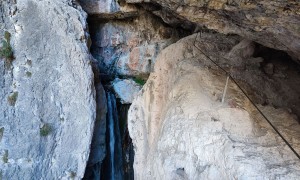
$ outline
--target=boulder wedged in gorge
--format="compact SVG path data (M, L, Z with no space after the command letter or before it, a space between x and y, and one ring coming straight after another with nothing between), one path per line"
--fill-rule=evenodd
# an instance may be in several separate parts
M300 1L264 0L253 0L249 1L233 0L229 1L223 0L184 0L186 1L178 0L125 0L129 3L141 3L146 4L150 2L153 3L158 4L162 7L153 10L154 13L162 17L167 23L171 23L176 19L174 15L176 15L191 22L198 24L225 34L237 34L241 36L257 42L269 47L286 51L296 58L300 59L300 31L299 27L300 21Z
M116 95L120 100L121 103L124 104L131 104L133 100L137 95L141 89L141 85L137 84L134 80L130 79L121 79L117 78L112 82L112 86L114 91Z
M134 171L136 179L250 179L298 179L300 175L300 164L298 159L279 136L275 132L237 86L230 79L229 81L224 103L221 103L227 77L225 73L215 66L207 57L219 62L224 57L229 57L238 50L242 51L247 44L251 46L251 42L244 41L241 45L236 46L241 40L235 36L226 36L218 34L199 33L182 39L163 50L158 56L153 72L135 100L129 110L128 124L129 132L132 138L135 150ZM259 106L265 114L273 122L292 145L296 151L300 152L299 140L299 125L294 118L288 111ZM251 54L251 51L244 51L242 55Z
M0 110L0 127L1 131L0 148L0 179L81 179L84 173L89 154L94 124L96 117L96 109L94 81L94 77L91 66L89 51L87 47L86 28L86 14L75 4L67 0L25 0L21 1L0 1L1 22L0 39L4 34L4 30L10 32L13 51L15 58L9 68L4 66L4 59L0 59Z

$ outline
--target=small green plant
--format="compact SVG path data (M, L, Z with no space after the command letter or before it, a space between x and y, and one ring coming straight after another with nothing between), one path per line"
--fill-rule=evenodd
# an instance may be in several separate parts
M32 66L32 61L28 59L26 63L30 66Z
M72 171L70 173L70 177L71 179L75 179L76 175L76 173Z
M4 132L4 127L0 128L0 142L1 142Z
M137 77L133 79L136 83L142 86L147 82L143 79L138 77Z
M12 93L10 96L9 95L7 99L10 106L15 106L15 104L17 100L18 96L18 92L16 92Z
M50 125L48 124L44 124L42 128L40 128L40 135L43 136L47 136L51 133L52 129Z
M0 50L0 55L1 57L6 59L7 61L7 62L11 63L11 62L13 58L13 53L12 48L10 44L11 35L10 33L6 31L4 35L4 39L2 41L2 46Z
M2 158L2 159L4 163L8 163L8 150L5 150L4 154Z
M7 31L5 31L4 36L5 39L9 42L10 42L11 34Z
M27 77L31 77L32 75L32 73L28 71L27 70L26 75Z

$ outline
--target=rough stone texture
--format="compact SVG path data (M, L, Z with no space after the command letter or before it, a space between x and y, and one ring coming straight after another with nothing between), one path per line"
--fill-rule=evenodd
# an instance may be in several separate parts
M167 18L165 12L170 12L189 21L193 22L199 25L203 25L210 29L216 30L221 33L230 34L238 34L243 37L247 38L260 43L266 46L286 51L296 58L300 59L300 31L299 27L300 21L300 1L264 0L253 0L249 1L243 0L233 0L229 1L223 0L196 0L184 0L186 1L178 0L125 0L129 3L137 3L150 2L159 4L163 7L153 11L169 23L175 18Z
M111 74L128 75L133 76L149 74L153 68L157 54L168 45L176 41L179 36L177 31L164 25L157 17L145 12L138 17L131 20L114 20L104 23L100 23L96 20L89 23L93 24L91 31L93 42L91 50L92 54L99 62L102 73Z
M136 82L131 79L126 79L122 80L117 78L112 82L112 84L114 91L115 92L117 97L120 98L121 103L124 104L131 104L133 100L137 95L139 91L140 91L142 87L136 83Z
M133 140L135 151L135 160L134 165L135 179L275 179L298 179L300 175L300 164L298 159L266 122L245 96L231 80L229 82L224 104L220 102L225 87L226 75L207 58L219 59L223 57L230 56L230 52L238 51L242 47L248 46L251 42L244 41L234 48L238 43L238 39L215 34L202 34L202 36L193 35L183 39L163 50L159 55L153 72L129 110L129 117L128 124L130 135ZM300 151L299 140L293 140L300 136L299 127L292 114L286 111L269 107L260 107L299 153ZM239 53L246 57L252 52L246 47L246 51Z
M96 94L96 118L90 152L89 158L84 177L84 179L100 179L101 175L101 169L102 163L106 155L106 124L107 104L106 93L101 83L99 67L98 69L97 61L93 57L92 59L92 64L94 75L94 79Z
M115 0L80 0L80 3L84 10L90 15L96 16L100 18L124 18L138 15L138 8L131 4L128 4L124 2L122 2L122 0L117 1Z
M263 47L248 40L242 40L240 43L233 47L229 53L222 57L212 58L224 68L237 80L244 86L243 90L247 91L247 94L258 103L289 109L294 113L300 117L300 79L299 72L300 66L293 61L286 53Z
M0 60L0 110L0 127L3 131L0 146L0 175L2 179L79 179L83 177L88 158L96 114L95 92L93 81L93 74L90 63L90 57L85 36L86 24L86 15L82 10L69 0L37 0L7 1L0 1L0 34L2 39L4 29L12 33L12 44L15 58L10 68L5 69L3 59ZM8 97L15 92L19 93L13 106L9 106ZM51 131L40 132L42 127L50 127Z

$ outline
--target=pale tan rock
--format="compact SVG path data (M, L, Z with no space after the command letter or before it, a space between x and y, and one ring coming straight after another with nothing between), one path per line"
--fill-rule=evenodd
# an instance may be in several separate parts
M226 80L226 75L202 54L202 52L214 59L218 59L226 54L238 43L229 37L203 34L196 42L196 35L189 36L166 48L159 54L154 71L133 103L129 111L128 127L135 147L135 160L134 165L135 179L243 179L297 179L300 175L300 164L298 159L266 122L250 102L231 80L229 82L224 104L217 97L222 97ZM299 142L293 139L299 137L299 126L293 117L287 112L266 107L263 109L276 124L298 152L300 152ZM279 119L287 119L288 124L284 125ZM271 117L280 115L277 120ZM198 45L201 51L194 47Z

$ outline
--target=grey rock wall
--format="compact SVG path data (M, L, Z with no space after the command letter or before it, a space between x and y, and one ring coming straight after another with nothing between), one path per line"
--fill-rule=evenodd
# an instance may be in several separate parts
M76 3L66 0L24 0L20 1L0 1L1 25L0 35L3 39L4 30L9 31L15 58L10 68L4 66L4 59L0 59L0 97L1 101L0 126L1 130L0 149L0 174L3 179L79 179L83 177L89 154L96 113L94 78L90 63L90 57L85 32L87 28L86 15ZM15 102L10 103L11 99Z

